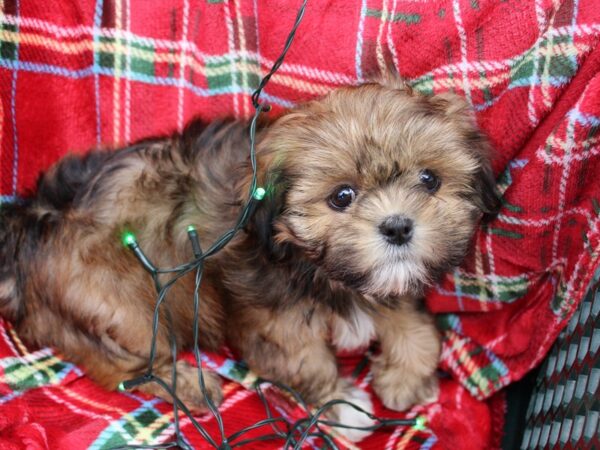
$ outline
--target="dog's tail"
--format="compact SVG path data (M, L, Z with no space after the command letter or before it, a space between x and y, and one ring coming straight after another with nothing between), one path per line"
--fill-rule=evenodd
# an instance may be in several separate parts
M110 156L110 152L92 152L85 156L67 156L37 180L36 196L14 203L0 205L0 316L17 323L24 315L23 288L26 283L27 274L40 243L48 236L54 227L59 226L65 211L71 207L77 196L91 180L98 169Z
M114 153L103 151L94 151L83 156L77 155L69 155L62 159L38 179L36 190L36 196L33 201L39 206L45 209L57 211L63 211L69 208L77 196L91 180L98 170Z

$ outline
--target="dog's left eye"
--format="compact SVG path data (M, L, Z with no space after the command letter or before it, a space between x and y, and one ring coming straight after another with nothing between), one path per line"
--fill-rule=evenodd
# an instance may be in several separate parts
M430 193L434 193L438 191L441 185L441 181L437 175L428 169L425 169L420 172L419 177L420 182L423 184Z
M329 199L329 203L332 208L337 210L341 210L346 208L355 200L356 194L353 188L349 186L345 185L337 188L331 195Z

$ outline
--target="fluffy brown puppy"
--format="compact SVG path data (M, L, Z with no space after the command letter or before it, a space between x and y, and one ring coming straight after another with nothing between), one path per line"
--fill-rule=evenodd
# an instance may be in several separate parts
M381 342L381 353L373 359L374 388L387 407L400 410L435 397L438 385L434 375L440 352L439 338L430 317L416 306L425 286L462 260L481 214L493 212L498 204L488 158L488 146L465 102L454 95L422 96L399 84L372 84L336 90L323 99L307 103L258 130L257 153L260 183L268 192L247 225L223 251L207 260L201 292L200 343L203 349L216 349L225 341L238 350L257 374L295 387L308 401L319 405L333 398L345 398L371 411L369 397L339 375L333 350L359 348L375 338ZM115 152L98 152L62 160L40 179L36 196L23 204L3 207L0 221L0 314L12 320L21 336L35 345L54 345L105 387L113 389L122 381L144 373L148 359L152 318L156 295L150 278L131 252L119 242L123 230L133 230L146 254L159 267L174 266L193 259L186 231L188 224L196 227L203 243L211 243L234 224L250 186L247 123L219 122L205 128L193 123L182 135L160 140L149 140ZM167 296L179 347L192 346L193 277L183 277ZM178 394L189 407L202 410L205 405L194 367L178 362ZM156 374L168 380L171 374L168 325L163 317L159 327ZM348 425L370 425L370 419L348 406L337 406L330 415ZM206 373L207 390L217 403L221 397L219 380L214 374ZM166 394L152 383L139 388L162 397ZM347 432L350 439L360 439L365 433Z

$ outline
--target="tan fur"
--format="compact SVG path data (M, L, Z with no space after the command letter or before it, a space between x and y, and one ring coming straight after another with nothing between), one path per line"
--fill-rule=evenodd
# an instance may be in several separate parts
M373 408L367 397L340 377L332 347L331 332L345 333L344 341L363 345L374 332L381 343L381 353L373 360L374 388L387 406L400 410L434 397L438 389L434 374L440 350L439 337L428 315L415 309L425 287L462 259L479 218L497 207L485 141L464 101L453 95L422 97L398 82L340 89L320 100L307 103L258 130L258 181L268 194L257 206L248 224L223 251L207 259L201 292L200 343L204 349L216 349L225 341L242 354L254 372L297 388L307 401L321 404L338 396L358 402L366 409ZM13 320L19 332L33 344L57 346L105 387L114 388L122 380L144 373L147 364L155 294L151 279L128 249L119 244L124 230L135 231L142 249L158 267L175 266L193 258L186 232L187 225L195 224L205 249L235 223L250 186L247 129L243 123L214 124L202 131L193 123L182 136L144 142L112 154L95 154L84 160L68 159L50 171L40 182L38 195L30 204L3 211L4 234L0 233L0 312ZM174 322L178 347L192 346L193 275L189 274L172 287L166 303ZM392 245L381 236L380 224L391 215L402 215L414 221L414 235L407 245ZM191 367L181 363L177 366L184 401L197 411L205 406ZM160 316L156 372L169 378L171 369L166 314ZM340 184L354 187L356 200L344 211L333 209L328 200ZM330 415L367 426L372 419L340 405ZM427 191L418 177L427 168L442 179L438 192ZM210 395L220 400L218 379L207 374ZM151 394L166 396L154 386L140 388ZM350 438L359 439L365 434L353 433ZM348 338L354 328L357 340Z
M436 401L438 392L438 385L434 373L437 366L440 352L440 342L439 337L431 317L425 313L417 311L410 300L406 299L400 307L392 309L381 307L375 315L376 327L381 345L381 353L373 359L374 382L373 387L383 402L388 408L401 411L406 409L416 403Z

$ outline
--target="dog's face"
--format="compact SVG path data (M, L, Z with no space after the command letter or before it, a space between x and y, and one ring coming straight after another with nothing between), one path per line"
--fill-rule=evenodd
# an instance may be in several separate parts
M452 95L427 98L413 93L407 88L368 84L360 87L339 89L320 101L313 102L280 118L267 132L259 149L268 195L258 214L271 222L275 242L280 245L293 245L300 248L332 278L375 298L418 293L425 284L461 261L466 252L477 222L483 213L492 213L498 205L487 154L487 145L464 101Z

